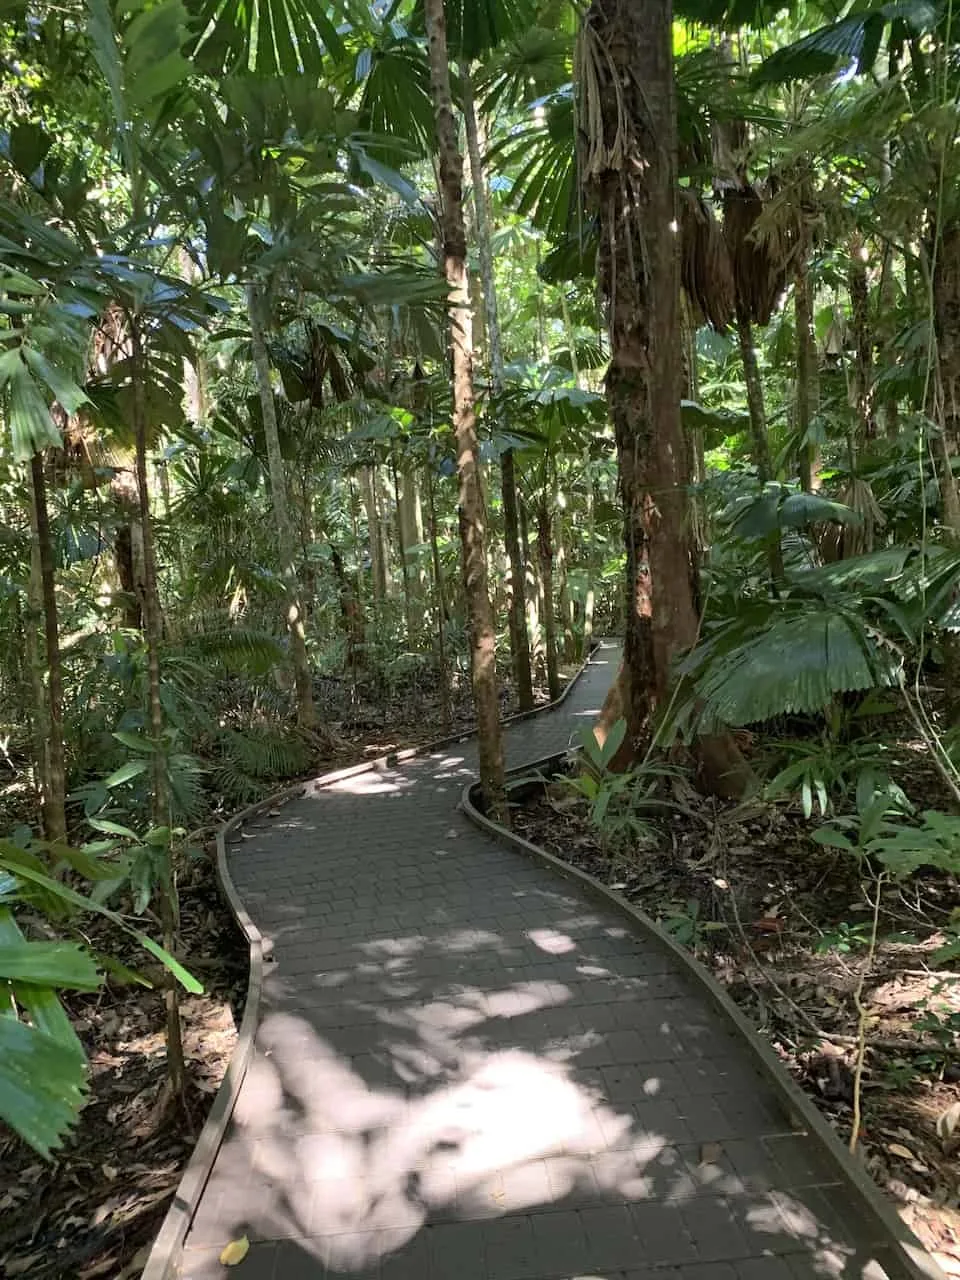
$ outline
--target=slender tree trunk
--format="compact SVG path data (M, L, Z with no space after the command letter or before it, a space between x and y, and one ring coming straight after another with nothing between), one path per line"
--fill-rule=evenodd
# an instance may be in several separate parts
M737 329L747 394L751 439L751 450L759 481L763 486L774 477L767 430L762 381L754 343L753 327L747 303L737 291L735 307ZM780 536L778 532L773 538L769 550L770 573L774 583L782 582L784 571Z
M479 456L473 386L471 320L467 282L466 247L462 192L462 165L454 120L443 0L424 0L424 17L428 43L431 89L435 115L442 203L443 256L450 301L450 328L453 362L454 432L457 450L460 491L459 510L465 596L469 615L473 690L477 717L480 778L488 813L501 821L508 822L495 655L495 633L488 591L485 549L485 513L479 473Z
M400 487L400 530L403 541L403 552L408 568L408 581L411 598L415 606L422 604L423 590L423 574L419 563L417 550L424 542L421 504L416 472L411 468L401 468L399 473Z
M437 642L437 651L442 723L445 730L449 730L452 723L450 672L446 653L445 630L447 618L442 569L438 541L438 525L436 515L433 474L428 464L426 475L429 533L433 573Z
M880 349L889 352L891 344L896 335L897 316L896 309L896 283L894 273L894 250L889 244L884 247L878 296L878 311L874 327ZM877 406L878 419L888 438L895 439L899 430L899 406L896 393L884 392Z
M543 651L540 621L541 613L541 595L538 557L532 557L530 549L530 538L526 503L521 500L519 506L519 519L523 561L525 566L524 591L526 610L526 625L531 655L537 666L538 674L542 673L543 661Z
M554 556L552 524L549 495L546 491L538 504L537 515L538 553L543 594L543 622L548 688L551 702L560 696L561 689L559 677L556 616L554 600L554 585L553 576Z
M269 360L264 331L262 290L256 283L247 285L247 307L253 358L264 425L270 482L281 574L286 594L286 618L295 682L298 724L309 729L316 725L311 672L306 646L299 586L296 570L294 537L288 510L285 472L280 447L276 408L270 375Z
M862 440L870 440L876 435L876 429L871 407L872 359L872 344L869 322L869 296L866 266L866 251L862 236L858 233L852 237L849 247L848 288L850 298L856 353L854 368L853 400Z
M172 828L167 775L167 754L164 748L165 719L161 697L161 661L162 623L147 465L147 438L149 429L142 344L138 316L130 316L135 463L142 542L142 571L139 585L147 661L148 723L155 748L151 757L152 773L152 816L154 827ZM179 989L172 975L166 974L164 981L168 1081L173 1098L183 1105L185 1098L186 1075L179 1007ZM164 946L172 955L178 950L179 912L172 844L168 838L160 876L158 903Z
M31 460L31 561L36 580L37 605L41 616L44 645L44 670L41 675L42 709L38 707L38 724L42 726L43 738L38 764L41 783L41 809L44 835L47 841L65 841L67 833L65 810L66 782L63 730L63 680L55 586L53 549L49 517L43 455L35 454Z
M796 339L796 375L795 386L797 431L802 441L809 431L812 419L812 411L815 399L815 350L813 343L811 293L807 263L803 258L796 269L794 281L794 308ZM810 440L800 444L799 467L802 489L807 493L819 487L819 447Z
M674 93L671 0L593 0L584 20L580 58L591 63L583 92L594 94L580 118L601 120L601 129L581 139L581 175L600 218L599 285L607 306L610 352L607 390L616 438L625 521L628 614L625 653L624 713L632 739L649 734L651 711L668 700L673 660L693 646L698 635L697 566L689 534L686 458L680 415L679 239L668 231L677 224L677 137ZM724 735L697 743L703 781L714 790L735 794L742 791L749 775L730 735Z
M755 348L752 323L746 302L738 294L736 306L736 321L747 395L751 437L751 452L761 484L765 484L772 479L773 471L766 421L762 381Z
M361 468L360 476L361 492L367 520L369 548L371 563L372 593L375 606L383 602L387 595L386 576L386 565L382 533L376 493L377 476L375 467Z
M940 396L942 400L941 423L951 454L960 450L960 220L946 223L941 230L933 271L933 290Z
M946 224L941 230L933 267L932 282L937 349L936 384L936 419L939 430L934 443L940 466L940 485L943 507L943 519L955 542L960 539L960 495L953 469L953 459L960 445L960 221ZM940 638L944 653L948 717L952 724L960 723L960 642L955 634L945 631Z
M491 242L491 227L477 116L468 64L461 62L460 69L466 132L474 197L475 215L492 390L495 400L502 395L504 383L504 366L496 285ZM516 471L512 448L500 455L505 544L510 566L510 588L508 606L508 625L512 660L520 711L530 710L534 706L529 644L525 622L524 577L525 572L521 548L518 517Z
M395 519L395 530L397 538L401 569L404 605L404 619L407 643L411 648L414 644L415 628L412 593L410 579L410 569L404 537L402 510L402 501L395 446L391 444L390 460L393 488Z

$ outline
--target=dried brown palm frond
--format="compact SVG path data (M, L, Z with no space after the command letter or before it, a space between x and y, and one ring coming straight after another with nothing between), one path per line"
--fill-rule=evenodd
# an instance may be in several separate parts
M769 322L778 298L785 289L791 272L796 249L796 239L786 225L761 221L764 210L764 192L758 185L745 181L736 187L728 187L723 194L723 224L724 234L732 260L736 288L754 323L765 324Z
M868 481L855 477L838 495L838 501L849 507L860 516L859 522L840 525L827 525L819 541L820 555L825 562L833 562L872 552L875 547L876 534L884 528L886 520Z
M680 192L679 215L681 242L681 276L684 289L694 311L697 325L706 322L719 332L724 332L732 322L735 305L735 285L730 254L722 231L709 204L693 191L687 189Z

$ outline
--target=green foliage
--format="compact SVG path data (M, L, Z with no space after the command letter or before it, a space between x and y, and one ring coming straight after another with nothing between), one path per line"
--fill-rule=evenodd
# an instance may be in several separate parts
M562 775L558 780L561 786L586 801L588 820L598 833L605 848L611 852L627 849L650 838L654 831L649 818L656 812L679 808L677 804L663 795L664 785L683 777L682 771L663 762L645 761L624 772L613 772L609 766L626 737L626 720L620 719L610 729L601 747L591 729L582 729L578 736L578 754L572 763L579 772Z
M779 760L787 760L765 784L764 797L772 801L786 797L799 796L803 816L809 820L817 809L822 818L830 811L843 805L864 786L881 789L889 785L888 773L897 762L888 748L877 742L842 743L831 737L824 736L818 740L777 740L773 751Z
M900 790L889 787L876 791L863 786L857 798L856 814L839 817L813 832L813 839L823 846L840 850L874 862L895 879L905 879L923 868L930 868L956 875L960 866L960 817L932 810L915 813Z
M0 840L0 1119L48 1159L82 1109L87 1086L87 1057L57 994L63 990L94 991L103 983L102 962L82 940L35 941L24 937L14 913L19 905L49 916L60 931L78 929L84 913L95 912L108 917L155 957L190 991L201 992L203 988L169 953L93 896L84 896L57 877L59 869L68 868L102 884L115 881L120 864L83 850L32 842L22 845Z

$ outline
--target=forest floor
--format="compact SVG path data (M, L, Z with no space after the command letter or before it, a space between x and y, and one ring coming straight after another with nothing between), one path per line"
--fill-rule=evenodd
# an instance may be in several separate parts
M204 985L205 995L184 997L181 1008L188 1081L186 1113L169 1105L166 1083L163 997L159 991L110 980L96 994L67 996L65 1001L91 1061L90 1092L78 1126L49 1164L9 1133L0 1133L0 1275L6 1280L130 1280L140 1274L232 1056L246 998L248 949L220 894L215 871L214 825L226 815L211 814L211 824L193 838L199 853L186 860L180 875L182 960ZM466 683L461 681L448 726L444 724L433 689L396 688L388 698L345 704L339 688L319 690L326 728L308 777L472 728L472 708ZM143 955L123 932L97 917L84 931L92 947L151 977ZM504 715L515 710L511 694L504 697ZM267 789L276 790L297 780L289 778ZM538 690L538 702L548 701L545 691Z
M847 1145L851 1134L861 985L866 1032L859 1156L907 1223L948 1274L960 1276L960 1124L951 1135L938 1133L938 1120L951 1112L960 1121L960 1061L956 1032L960 1024L960 974L930 969L930 954L947 940L941 930L957 906L956 880L929 875L883 889L878 946L872 963L868 962L873 903L860 880L860 867L849 855L811 842L809 824L798 811L765 803L734 807L684 794L681 807L649 820L649 831L624 854L603 846L569 788L555 778L545 787L523 789L513 825L518 833L599 879L642 908L707 965L770 1041L789 1072L813 1098Z

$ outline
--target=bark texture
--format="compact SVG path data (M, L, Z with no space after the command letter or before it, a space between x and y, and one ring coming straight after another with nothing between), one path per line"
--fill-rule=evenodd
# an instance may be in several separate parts
M649 733L651 714L668 696L673 660L695 643L698 630L696 562L689 534L687 455L680 415L679 245L677 231L677 142L673 68L671 0L594 0L585 17L580 46L581 118L588 123L580 163L588 195L600 216L598 280L606 306L611 356L606 388L616 435L627 554L624 714L634 739ZM731 738L699 744L705 783L717 791L738 792L745 782L743 762Z
M487 811L500 820L507 821L503 755L495 658L495 633L489 597L485 548L485 512L480 480L472 363L472 328L468 286L462 186L462 164L453 109L443 0L425 0L424 9L439 166L444 269L449 291L453 378L454 426L459 478L459 515L464 589L469 619L473 692L477 716L480 775Z

